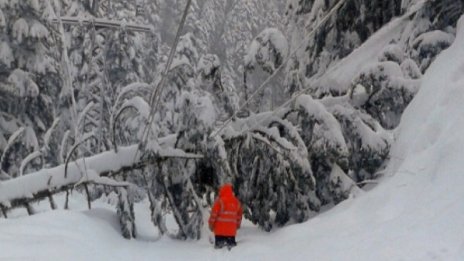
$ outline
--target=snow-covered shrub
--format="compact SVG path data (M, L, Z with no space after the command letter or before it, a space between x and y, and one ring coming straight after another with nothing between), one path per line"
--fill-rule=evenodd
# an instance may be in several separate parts
M399 64L401 64L405 58L405 54L401 47L399 45L395 44L390 44L385 47L380 56L379 59L380 62L389 61L395 62Z
M395 128L398 124L402 113L414 96L418 89L420 81L416 80L405 79L401 68L397 63L391 62L381 62L372 65L364 69L352 82L352 89L359 85L364 87L368 96L367 100L360 107L364 109L376 119L377 119L384 128L391 129Z
M308 95L302 95L295 101L295 108L298 112L298 125L302 130L300 135L308 148L308 152L311 165L316 181L316 192L318 197L322 204L337 203L349 195L351 189L343 190L343 188L348 186L345 182L348 178L341 179L334 176L335 174L341 177L345 175L341 170L334 171L338 164L347 167L348 149L340 122L327 109L320 101L314 99Z
M348 153L346 143L343 136L340 124L332 114L327 111L323 104L319 101L315 100L309 95L301 95L296 101L295 109L298 110L299 116L299 124L305 131L301 134L304 142L308 147L312 154L319 153L323 153L319 156L336 158L343 157Z
M392 141L388 133L378 122L378 121L368 114L352 106L353 96L344 96L349 100L338 104L328 106L328 110L334 115L340 124L348 149L347 161L336 161L341 168L353 181L357 183L374 178L376 174L381 168L389 153L390 146Z
M415 62L412 59L408 58L403 61L400 66L403 72L404 77L407 79L420 79L422 76L422 74L419 68Z
M451 34L438 30L434 30L436 31L427 32L420 35L415 39L412 46L415 51L413 55L416 61L420 61L420 68L423 73L430 65L435 57L443 50L449 47L453 42L455 37Z

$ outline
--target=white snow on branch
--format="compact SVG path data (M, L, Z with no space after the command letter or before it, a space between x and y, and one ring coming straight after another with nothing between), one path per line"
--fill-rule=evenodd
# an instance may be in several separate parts
M24 174L24 170L27 165L33 160L38 157L42 156L42 152L40 151L34 151L34 152L30 154L25 158L24 159L21 163L20 167L19 176L23 176Z
M25 19L21 18L14 23L12 30L13 37L20 43L24 40L23 39L27 37L29 32L29 26Z
M24 71L20 69L15 69L10 75L8 78L9 82L16 87L14 94L20 97L37 97L39 94L39 89L37 85L31 78L29 73Z
M428 32L420 35L414 40L413 45L414 47L419 48L419 52L423 49L430 48L430 47L438 45L443 44L447 46L451 45L454 41L455 38L454 35L439 30L435 30L435 31Z
M330 112L328 112L322 103L318 101L313 99L310 95L300 95L295 102L296 107L304 109L309 116L314 118L317 124L316 124L314 132L316 135L316 141L315 145L319 147L324 147L326 143L331 147L339 149L341 153L347 154L348 150L342 131L340 123L337 120Z
M149 118L150 110L150 106L142 97L136 96L124 102L120 109L119 110L116 114L117 115L122 111L129 107L135 108L137 111L143 118L147 119Z
M260 33L252 42L245 57L244 57L246 66L253 67L259 64L267 71L273 72L276 68L280 66L283 61L287 58L288 52L288 44L287 40L283 34L278 29L274 28L267 28Z
M14 60L13 52L10 47L6 42L2 42L0 45L0 62L1 62L7 66L9 67Z
M95 102L90 102L83 110L79 115L77 122L77 126L80 127L82 127L82 125L85 121L86 117L91 110L92 110L95 104L93 103Z
M132 83L122 88L118 95L116 100L115 105L116 106L119 104L124 97L124 96L129 94L129 93L133 92L137 93L150 88L150 85L145 83L137 82L133 83Z
M84 183L92 183L102 185L112 186L119 187L126 187L131 185L131 183L127 182L121 182L107 177L103 177L98 174L95 170L91 169L86 169L85 172L82 176L80 181L73 186L77 186Z
M30 28L29 36L30 35L31 37L40 38L44 38L48 37L49 33L49 32L45 26L39 22L35 20Z
M92 170L96 173L116 172L125 167L129 167L141 162L141 157L136 157L134 161L134 155L139 148L138 144L126 147L120 147L117 153L113 151L109 151L83 159L77 160L68 164L67 175L65 179L65 165L60 165L54 168L41 170L21 177L0 183L0 204L8 207L10 201L16 199L33 197L34 194L46 190L54 190L66 186L75 184L81 181L84 173L82 173L85 164L87 172L91 174L90 178L97 183L107 183L111 181L103 178L92 176ZM159 147L156 154L160 157L194 158L199 159L203 157L203 155L187 153L179 149Z

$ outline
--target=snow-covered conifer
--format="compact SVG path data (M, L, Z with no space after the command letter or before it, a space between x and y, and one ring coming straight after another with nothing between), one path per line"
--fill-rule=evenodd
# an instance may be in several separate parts
M46 6L44 2L32 1L5 1L0 4L0 28L2 36L0 42L0 153L7 153L9 158L8 164L12 167L10 174L15 176L20 167L21 160L32 152L29 148L24 151L18 147L16 151L6 151L6 141L22 128L26 129L27 135L22 138L34 137L38 142L42 143L42 137L54 120L54 105L52 101L59 95L59 79L56 55L53 48L55 43L52 32L46 18ZM25 146L29 146L26 141Z
M353 87L360 85L365 88L368 98L361 107L376 119L377 119L384 128L391 129L395 128L398 124L402 113L417 92L419 86L420 80L416 80L406 79L403 75L402 69L397 63L388 61L375 64L367 68L358 75L353 81Z

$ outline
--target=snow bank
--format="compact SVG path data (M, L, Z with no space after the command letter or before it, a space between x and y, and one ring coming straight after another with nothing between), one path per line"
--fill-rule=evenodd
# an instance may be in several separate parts
M402 119L402 123L399 128L398 145L393 148L394 161L391 165L391 171L396 171L400 168L401 164L406 164L405 159L423 154L430 154L431 149L437 150L437 147L446 147L446 154L459 152L460 150L452 151L447 148L449 145L454 149L458 149L464 145L463 140L460 134L460 130L464 128L464 116L462 113L464 109L464 76L463 72L464 68L464 49L460 48L464 43L464 20L462 17L458 24L458 32L456 40L452 46L441 54L431 66L423 79L423 83L419 92L403 115Z

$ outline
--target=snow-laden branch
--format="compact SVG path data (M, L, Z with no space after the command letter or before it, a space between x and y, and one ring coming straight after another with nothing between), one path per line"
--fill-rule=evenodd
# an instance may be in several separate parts
M38 157L40 157L42 156L42 152L40 151L34 151L25 158L21 163L20 167L19 176L23 176L25 167L33 160Z
M22 127L20 128L12 134L8 140L7 146L6 146L0 159L0 168L4 165L4 161L5 161L10 149L16 141L16 140L20 138L23 133L24 133L25 129L26 128Z

